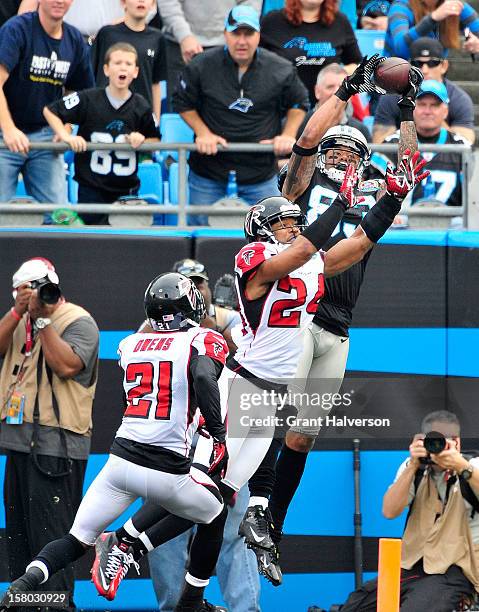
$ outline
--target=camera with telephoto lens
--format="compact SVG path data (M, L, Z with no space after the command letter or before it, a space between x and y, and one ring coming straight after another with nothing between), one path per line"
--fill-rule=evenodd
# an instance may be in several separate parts
M30 288L38 291L38 296L41 302L48 305L55 305L59 300L62 294L59 285L52 283L47 277L38 280L30 281Z
M215 285L213 293L213 304L232 310L239 310L239 305L235 285L234 277L230 274L225 274L219 278Z
M420 458L420 462L423 464L430 465L432 461L429 454L436 454L440 453L447 448L448 443L444 435L439 432L435 431L429 431L425 436L423 440L424 446L429 456Z

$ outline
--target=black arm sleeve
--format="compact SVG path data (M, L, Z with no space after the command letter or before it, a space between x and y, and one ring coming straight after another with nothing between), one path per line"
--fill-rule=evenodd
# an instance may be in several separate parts
M341 195L338 195L326 211L322 214L309 226L303 231L302 236L306 238L319 250L326 244L337 225L341 220L347 208L347 204L344 200Z
M395 217L400 211L402 202L392 195L387 193L378 200L378 201L369 211L360 224L368 238L375 243L383 236L392 223Z
M219 389L217 380L223 368L222 364L205 355L198 355L194 350L190 362L190 373L192 377L196 396L199 408L205 420L207 429L211 436L220 441L224 441L226 437L226 429L221 417L221 410Z

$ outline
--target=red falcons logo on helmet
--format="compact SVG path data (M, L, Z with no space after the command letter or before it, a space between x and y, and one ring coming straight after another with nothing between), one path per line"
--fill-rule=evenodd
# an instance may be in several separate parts
M222 352L223 348L224 347L220 344L215 342L213 344L213 349L215 356L217 356Z
M249 266L252 258L254 256L255 252L254 250L247 250L242 253L242 257L246 265Z

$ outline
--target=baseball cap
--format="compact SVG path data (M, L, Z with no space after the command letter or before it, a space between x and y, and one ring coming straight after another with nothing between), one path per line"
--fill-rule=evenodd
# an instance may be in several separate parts
M184 275L189 278L201 278L208 281L209 279L207 272L204 265L200 262L193 259L187 258L173 263L172 272L176 272Z
M445 50L439 40L428 37L422 37L414 41L410 46L410 56L412 60L421 58L428 59L433 58L440 59L444 59L445 55Z
M225 31L232 32L240 28L249 28L259 32L260 28L259 15L253 8L247 5L237 5L232 8L225 19Z
M434 80L424 80L421 85L418 93L417 98L421 97L422 95L429 94L433 95L440 99L444 104L449 104L449 98L446 87L444 83Z
M39 258L33 258L23 263L20 267L14 274L12 278L12 287L15 289L29 282L46 278L51 282L55 284L59 284L59 278L52 263L48 259L37 257Z

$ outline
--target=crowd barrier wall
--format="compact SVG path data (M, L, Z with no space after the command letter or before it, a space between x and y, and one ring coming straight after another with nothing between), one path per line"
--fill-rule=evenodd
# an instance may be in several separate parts
M353 389L362 399L361 414L390 416L396 430L383 437L360 427L353 434L361 440L361 490L365 579L377 568L377 537L400 537L405 517L390 522L380 515L382 496L404 456L412 434L418 429L421 418L431 410L446 408L456 411L462 423L466 447L478 446L479 424L475 410L479 388L479 368L476 349L479 331L477 268L479 263L479 232L421 232L389 231L372 253L351 330L351 346L344 386ZM11 307L11 276L22 261L34 256L44 256L54 261L66 298L87 308L97 320L101 333L99 384L94 406L94 432L86 482L87 487L103 465L122 414L121 373L116 362L117 343L143 320L142 299L147 282L183 257L194 256L204 262L210 274L211 287L221 274L232 271L234 254L244 242L241 232L207 229L192 231L110 230L46 228L35 230L0 230L0 283L4 289L0 294L0 313ZM262 609L267 612L275 610L304 611L313 604L325 607L342 601L354 586L353 469L351 437L338 428L320 437L308 460L308 466L286 523L282 562L285 573L284 585L276 590L262 579ZM108 609L140 610L155 609L154 593L148 577L147 564L143 562L141 576L124 581L117 600L108 604ZM106 610L105 604L88 581L90 556L78 562L77 605L84 609ZM8 580L5 547L0 547L0 585ZM211 601L222 602L215 579L207 595ZM4 537L5 516L0 503L0 543ZM0 457L0 484L3 477L4 457Z

